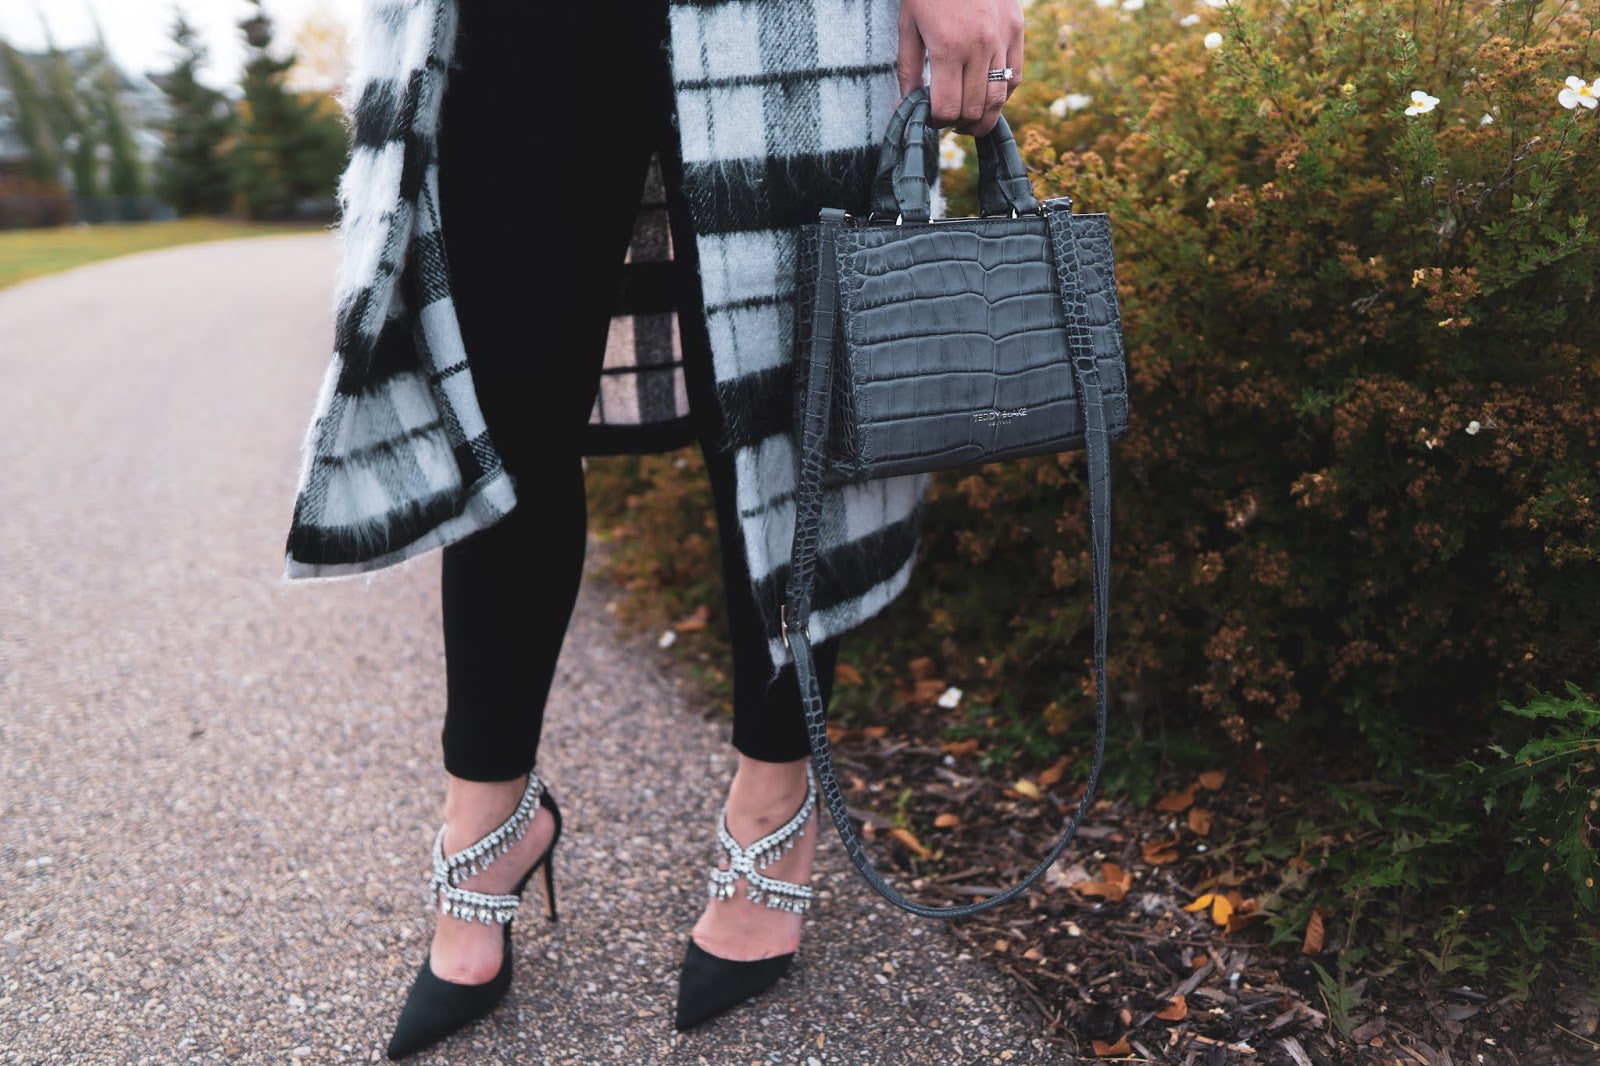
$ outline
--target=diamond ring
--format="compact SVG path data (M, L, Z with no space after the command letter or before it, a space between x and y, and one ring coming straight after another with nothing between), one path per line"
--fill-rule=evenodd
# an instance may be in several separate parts
M1008 67L1000 69L992 69L987 72L987 81L992 82L1008 81L1013 78L1015 73L1014 68Z

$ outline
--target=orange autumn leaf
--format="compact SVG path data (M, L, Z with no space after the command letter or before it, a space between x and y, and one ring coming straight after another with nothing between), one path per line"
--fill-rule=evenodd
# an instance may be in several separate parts
M1100 1057L1116 1057L1130 1054L1130 1047L1127 1035L1125 1034L1113 1044L1098 1040L1092 1040L1092 1046L1095 1054Z
M911 660L908 665L909 673L914 681L924 681L932 678L934 670L934 661L929 657L924 656Z
M964 756L976 754L979 746L977 738L969 738L964 740L947 742L942 746L945 753L954 756Z
M1161 799L1154 805L1157 810L1172 812L1181 812L1190 807L1194 801L1194 789L1192 786L1184 791L1170 793Z
M1152 865L1164 865L1176 861L1179 856L1175 846L1179 843L1177 837L1169 840L1149 841L1143 844L1141 849L1144 860Z
M1186 998L1182 995L1177 995L1172 999L1167 1007L1155 1012L1154 1017L1167 1021L1181 1021L1187 1016Z
M1133 878L1131 871L1123 871L1117 864L1108 862L1103 864L1101 880L1080 882L1070 886L1081 894L1103 898L1111 902L1121 901L1131 887Z
M1197 779L1198 786L1209 791L1216 791L1221 788L1227 777L1227 772L1222 770L1215 770L1201 773Z
M933 824L937 828L952 828L960 825L961 821L960 817L953 813L947 812L939 814L935 819Z
M1211 917L1215 924L1226 927L1234 910L1234 905L1225 896L1213 895L1211 902Z
M1054 763L1038 775L1038 782L1043 788L1048 788L1054 785L1061 779L1070 763L1070 757L1062 756Z
M1190 830L1200 836L1207 836L1211 830L1213 818L1212 811L1197 807L1192 807L1188 812L1187 823Z
M827 735L830 743L839 743L849 736L849 730L837 725L829 724L827 727Z
M937 701L947 688L945 682L941 679L930 678L916 682L913 691L913 701L920 703L931 703Z
M927 858L933 853L924 845L909 830L902 828L896 828L891 831L890 836L901 843L921 858Z
M1212 920L1219 926L1226 926L1235 909L1235 903L1226 896L1214 893L1205 893L1182 909L1187 912L1194 913L1210 908Z
M863 739L873 740L882 738L888 734L888 727L881 725L874 725L862 728L860 734Z
M1302 954L1313 955L1319 953L1324 946L1325 934L1324 918L1320 908L1313 910L1308 921L1302 947Z
M863 684L864 679L860 672L854 667L846 663L838 663L835 668L835 684L846 686Z

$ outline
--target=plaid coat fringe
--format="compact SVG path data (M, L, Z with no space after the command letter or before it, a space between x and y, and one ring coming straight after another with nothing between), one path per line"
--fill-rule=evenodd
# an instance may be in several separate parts
M438 203L436 132L454 44L457 0L374 0L365 11L346 103L353 131L351 157L340 185L342 261L335 293L335 348L308 431L288 547L287 574L294 578L343 575L375 570L458 540L503 518L518 501L479 408L451 296ZM684 194L691 207L717 391L735 458L737 501L749 570L775 669L787 659L778 620L793 527L792 366L795 230L828 205L864 211L881 133L896 102L897 0L672 0L669 45L680 130ZM906 586L914 557L924 477L840 487L827 493L811 639L826 640L878 612ZM585 449L590 453L671 449L691 439L672 315L651 299L636 312L623 286ZM654 180L647 187L629 258L631 271L668 258L664 201Z

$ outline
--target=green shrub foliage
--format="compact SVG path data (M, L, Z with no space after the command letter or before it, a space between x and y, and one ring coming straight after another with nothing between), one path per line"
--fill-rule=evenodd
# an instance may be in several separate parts
M1170 5L1153 1L1136 10L1068 2L1033 5L1029 78L1008 108L1041 195L1072 195L1081 209L1112 214L1133 392L1133 429L1115 452L1113 686L1137 702L1201 709L1237 738L1278 717L1356 724L1398 758L1410 738L1484 719L1501 698L1575 679L1592 686L1600 659L1600 325L1590 210L1600 196L1600 111L1560 103L1567 78L1600 79L1600 7L1527 2ZM1089 606L1084 500L1077 458L992 467L942 486L919 591L933 625L1007 681L1087 677Z

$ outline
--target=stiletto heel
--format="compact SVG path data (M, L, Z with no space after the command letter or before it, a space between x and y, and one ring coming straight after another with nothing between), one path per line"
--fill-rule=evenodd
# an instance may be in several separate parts
M556 920L553 878L553 853L562 833L561 811L536 774L530 771L526 787L516 809L499 827L461 851L447 857L443 852L444 826L439 829L433 848L433 874L429 885L440 913L464 920L502 926L503 959L498 972L487 983L461 984L439 978L431 968L431 959L425 959L409 991L386 1052L388 1059L398 1060L432 1044L490 1012L503 999L511 983L513 964L510 929L528 881L543 868L548 919ZM540 808L551 812L555 829L546 851L519 880L512 893L503 895L476 892L459 887L459 883L484 871L526 834Z
M558 921L553 875L553 847L543 863L543 873L547 915L548 921L554 922Z
M769 877L759 872L793 848L816 808L817 793L812 773L807 765L807 795L799 810L782 827L745 848L738 845L728 830L726 807L718 827L717 840L729 859L727 869L713 869L707 888L713 900L732 899L738 878L746 879L745 896L752 902L801 915L809 907L814 895L810 886ZM675 1028L683 1032L767 990L790 970L795 953L749 961L723 959L704 950L690 938L680 976Z

